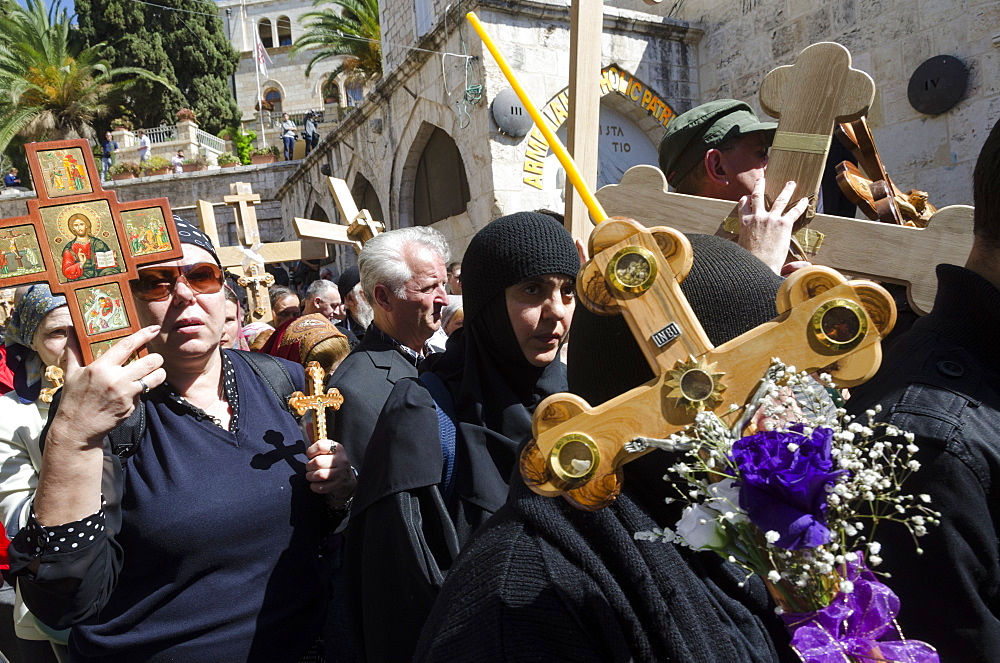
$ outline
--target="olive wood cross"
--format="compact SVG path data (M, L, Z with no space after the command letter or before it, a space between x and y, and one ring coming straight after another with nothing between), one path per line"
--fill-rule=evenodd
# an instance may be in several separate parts
M25 151L37 197L26 201L28 215L0 221L0 288L36 283L47 283L53 293L65 295L84 362L89 363L118 341L141 328L129 286L139 267L181 258L183 252L166 198L120 203L114 191L104 190L90 145L85 139L26 144Z
M268 288L273 285L275 280L272 274L265 272L261 275L261 268L259 264L255 262L251 262L246 270L250 273L239 277L238 280L239 285L248 288L248 292L251 292L250 300L255 302L255 306L252 310L252 314L258 318L264 318L268 313L270 307L266 308L263 304L265 302L269 303L269 299Z
M307 385L308 396L299 391L294 392L288 400L289 405L301 416L313 409L316 413L315 427L313 433L313 442L328 438L326 422L326 408L331 407L338 411L345 400L337 388L332 388L324 394L324 386L326 374L319 362L311 361L306 365L305 372L310 381Z
M934 214L926 228L915 228L865 220L819 214L812 219L808 227L823 234L822 251L809 258L812 262L828 266L850 275L906 285L910 305L919 313L929 312L933 306L937 285L935 266L941 263L964 265L972 246L973 207L957 205L943 208ZM609 214L627 216L648 227L668 225L682 232L729 235L727 229L738 223L730 214L734 205L728 201L667 192L667 183L661 171L654 166L635 166L626 172L618 185L605 186L595 194Z
M367 209L358 209L345 180L328 176L328 185L342 218L346 219L347 225L297 218L292 221L297 234L303 240L315 240L328 243L352 246L358 254L366 242L385 230L385 226L381 222L373 220Z
M540 403L533 418L533 441L521 452L521 474L534 492L549 496L562 495L580 509L597 510L613 501L622 487L622 465L646 453L633 448L635 440L645 437L666 437L691 424L698 411L729 412L730 404L742 408L758 387L775 353L787 364L809 372L827 370L841 388L860 384L876 372L881 360L880 340L895 324L895 306L885 289L868 281L849 281L832 269L816 265L799 270L783 282L776 299L778 317L718 347L713 347L678 285L690 269L694 255L686 237L674 229L662 227L647 229L628 219L612 219L598 226L590 237L590 259L577 278L580 301L598 314L623 314L656 376L649 382L594 408L576 394L554 394Z

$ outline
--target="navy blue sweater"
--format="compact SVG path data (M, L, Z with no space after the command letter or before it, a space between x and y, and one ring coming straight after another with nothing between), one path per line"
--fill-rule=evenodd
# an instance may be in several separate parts
M305 444L295 419L282 408L272 391L242 360L233 361L240 405L237 431L226 431L171 400L160 388L146 398L147 431L135 454L125 459L112 496L105 487L107 528L82 548L55 553L49 545L42 554L39 573L19 578L27 605L45 622L57 627L76 623L69 643L74 661L294 661L315 641L325 614L325 592L319 569L318 550L326 528L323 499L309 490L305 477ZM303 388L302 366L286 363L297 388Z

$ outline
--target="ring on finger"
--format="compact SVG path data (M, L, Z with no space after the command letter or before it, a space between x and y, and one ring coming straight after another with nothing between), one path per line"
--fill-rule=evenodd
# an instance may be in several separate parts
M150 390L150 388L141 377L137 381L141 386L142 390L141 393L143 394L147 394Z

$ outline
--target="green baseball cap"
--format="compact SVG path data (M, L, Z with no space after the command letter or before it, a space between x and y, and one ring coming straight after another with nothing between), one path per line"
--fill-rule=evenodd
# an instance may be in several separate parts
M659 165L670 185L675 187L704 157L705 151L717 147L727 140L761 131L774 131L778 124L774 122L761 122L749 105L743 102L731 99L722 99L700 105L676 117L668 126L659 147Z

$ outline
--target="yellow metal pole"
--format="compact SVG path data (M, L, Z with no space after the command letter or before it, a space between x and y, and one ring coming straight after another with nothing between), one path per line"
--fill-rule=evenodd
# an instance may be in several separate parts
M506 78L534 121L563 167L569 180L577 191L596 223L600 223L607 219L607 215L599 202L588 187L574 161L556 135L549 127L540 113L487 33L484 27L474 12L468 12L467 18L493 56Z

